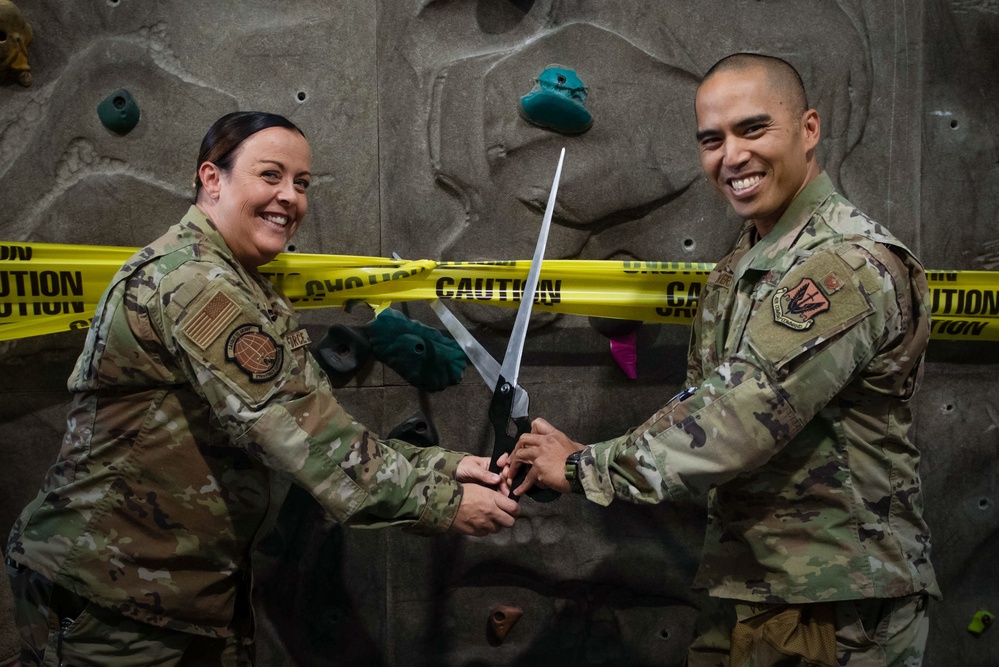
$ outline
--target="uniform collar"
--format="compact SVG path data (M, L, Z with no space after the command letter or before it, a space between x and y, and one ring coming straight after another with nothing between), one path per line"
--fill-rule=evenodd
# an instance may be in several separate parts
M739 262L736 272L740 274L749 269L767 271L776 267L789 249L793 247L818 208L828 197L835 193L835 187L826 172L822 171L794 198L769 234L757 242ZM748 238L749 229L744 238Z
M183 229L193 231L196 235L200 235L205 237L214 245L219 249L220 253L233 263L238 263L229 247L222 236L208 216L200 209L195 205L191 205L187 212L182 219L180 223Z

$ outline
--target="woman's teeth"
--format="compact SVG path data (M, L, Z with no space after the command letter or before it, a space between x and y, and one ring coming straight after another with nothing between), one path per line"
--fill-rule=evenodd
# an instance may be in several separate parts
M282 226L285 226L289 220L288 216L272 214L263 214L262 217L269 222Z

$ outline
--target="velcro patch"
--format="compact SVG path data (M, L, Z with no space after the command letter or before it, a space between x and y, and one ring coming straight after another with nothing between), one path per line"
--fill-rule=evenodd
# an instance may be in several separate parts
M856 282L854 270L838 254L823 252L812 256L793 268L784 276L777 290L761 303L757 314L749 318L746 328L746 340L759 359L779 369L820 343L851 327L875 311L863 290ZM824 290L831 274L842 284L834 291Z
M292 350L305 346L311 343L311 342L308 332L304 328L290 333L285 336L285 339L287 343Z
M843 280L835 273L829 273L822 281L822 285L826 293L830 295L833 294L841 288L844 284Z
M812 325L816 316L830 310L830 301L814 281L809 278L803 278L797 285L791 288L784 287L777 290L772 297L772 305L774 316L774 321L792 329L801 331L809 329Z
M218 337L225 328L240 312L240 307L227 295L219 290L184 326L183 330L190 340L204 350Z
M279 347L271 336L263 331L258 324L245 324L233 330L226 341L225 356L226 360L235 363L237 367L249 376L252 382L266 382L274 378L282 368L283 356L283 348Z

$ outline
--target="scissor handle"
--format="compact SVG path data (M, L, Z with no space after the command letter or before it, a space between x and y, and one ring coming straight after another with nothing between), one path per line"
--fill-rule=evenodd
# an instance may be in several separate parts
M490 471L499 473L498 459L505 453L512 453L521 434L530 432L530 421L527 416L511 417L511 411L515 388L500 375L489 408L489 418L494 430L494 445L490 463ZM526 495L537 502L550 502L556 500L560 494L552 490L535 486L528 490ZM513 490L522 484L526 476L528 466L524 465L512 482L509 497L519 501L519 496L514 495Z

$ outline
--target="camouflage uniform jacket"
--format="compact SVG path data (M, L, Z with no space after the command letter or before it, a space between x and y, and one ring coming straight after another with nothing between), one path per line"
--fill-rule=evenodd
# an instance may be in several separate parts
M21 644L19 631L15 621L13 596L9 583L4 577L0 582L0 665L7 665L19 659L20 655Z
M910 402L920 382L929 329L928 290L921 264L899 241L837 194L825 172L806 186L766 237L756 241L753 224L747 224L733 252L716 265L708 280L693 329L688 362L688 388L637 429L624 436L590 446L583 454L579 477L588 498L605 505L615 497L645 504L708 493L708 528L695 586L717 597L760 602L802 603L873 597L895 597L922 591L940 595L929 556L929 531L924 520L918 470L919 453L907 436L911 422Z
M434 447L422 449L397 441L379 441L335 401L328 381L305 346L308 341L285 297L262 276L241 266L203 213L193 206L182 221L151 245L139 251L118 272L99 303L87 341L68 384L75 397L58 461L50 468L38 497L22 512L9 542L9 556L58 584L97 603L144 622L209 636L231 636L234 618L246 614L245 584L251 547L277 508L289 480L307 489L337 522L368 526L404 525L417 532L436 533L449 528L462 498L461 487L452 478L462 454Z

